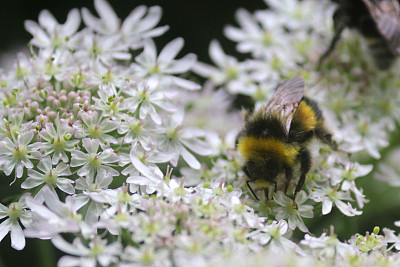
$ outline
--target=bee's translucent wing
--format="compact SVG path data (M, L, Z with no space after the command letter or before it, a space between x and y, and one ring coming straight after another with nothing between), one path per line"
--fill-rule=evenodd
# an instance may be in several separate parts
M386 40L387 44L394 54L400 55L400 6L398 0L363 0L377 26L378 30L385 40Z
M285 82L279 86L277 90L266 107L264 111L266 116L270 115L277 116L282 122L285 127L286 132L288 135L293 116L297 109L300 102L304 95L305 83L303 78L298 76L290 79Z

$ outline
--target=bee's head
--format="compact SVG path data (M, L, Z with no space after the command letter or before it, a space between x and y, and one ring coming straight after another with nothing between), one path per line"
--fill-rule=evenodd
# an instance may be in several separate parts
M261 180L274 181L276 177L280 171L279 163L272 159L268 159L270 160L248 160L244 166L243 165L243 170L248 177L252 180Z

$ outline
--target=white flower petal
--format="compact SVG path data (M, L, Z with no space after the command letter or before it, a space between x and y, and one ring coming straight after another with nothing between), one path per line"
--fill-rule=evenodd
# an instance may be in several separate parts
M174 84L179 87L184 89L191 90L197 90L201 88L201 86L194 82L177 77L173 76L171 76L171 79Z
M176 38L165 46L160 53L158 59L158 63L159 61L160 65L169 64L176 56L182 48L184 44L184 42L183 38Z
M323 201L322 212L323 215L329 214L331 212L332 208L332 206L333 202L331 200L327 199L328 200Z
M192 54L187 54L186 56L178 60L175 60L173 63L168 66L168 68L163 71L163 73L168 74L177 74L186 72L191 69L191 68L194 64L195 63L197 58L196 55Z
M89 154L96 154L98 150L100 144L100 140L96 139L94 139L84 138L82 142L83 147L84 147ZM72 167L72 164L71 165Z
M10 232L12 227L12 223L11 219L7 219L1 223L0 226L0 242L2 241L4 237L9 233L7 232Z
M16 221L12 224L11 233L11 245L14 249L18 250L22 250L25 246L25 237L24 235L21 227L17 221Z
M110 34L111 33L115 33L118 31L119 27L119 20L110 4L107 1L103 0L95 0L94 4L95 8L101 19L103 23L102 27L106 27Z
M187 162L190 167L194 169L200 169L201 166L199 161L187 150L182 146L181 145L179 149L183 159Z
M83 165L87 163L88 162L87 155L84 153L80 151L75 150L71 152L71 167L75 167Z
M63 31L66 36L70 36L76 32L80 26L81 20L80 14L78 9L74 8L68 14L67 19L65 23L62 27Z
M48 33L53 34L57 24L58 24L56 20L52 14L47 10L42 10L39 15L39 16L38 20L40 25L44 28L45 28Z

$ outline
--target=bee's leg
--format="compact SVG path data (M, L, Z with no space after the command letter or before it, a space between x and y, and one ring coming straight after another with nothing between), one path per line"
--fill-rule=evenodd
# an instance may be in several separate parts
M302 149L300 152L299 156L301 167L301 175L297 185L293 196L293 202L296 207L297 207L297 205L295 201L297 194L302 188L304 184L306 177L306 175L309 171L311 167L311 157L310 152L306 149Z
M286 182L284 192L286 195L287 193L287 191L291 180L293 176L293 169L291 167L287 167L285 168ZM276 192L276 189L275 190Z
M333 37L328 48L320 58L318 62L317 68L319 69L321 67L322 63L330 54L334 49L336 45L339 40L342 33L348 23L348 14L347 16L345 10L339 8L339 9L335 11L334 18L333 16L335 32Z
M246 180L246 183L252 194L258 202L259 201L260 201L258 197L256 195L249 183L250 182L256 181L254 180Z
M329 131L322 127L319 127L315 128L314 132L318 139L319 139L324 143L330 146L333 150L337 150L338 148L338 147L337 143L333 140L332 135Z

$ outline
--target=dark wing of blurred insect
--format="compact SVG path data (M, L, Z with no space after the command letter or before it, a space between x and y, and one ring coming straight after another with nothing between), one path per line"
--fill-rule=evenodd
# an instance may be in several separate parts
M378 30L382 36L386 41L388 46L395 55L400 55L400 6L398 0L363 0L369 11L371 16L375 22Z
M279 86L277 90L266 107L264 111L264 115L272 114L280 119L285 127L286 133L288 135L293 116L297 109L300 102L304 96L305 84L303 77L298 76L290 79L285 82Z

